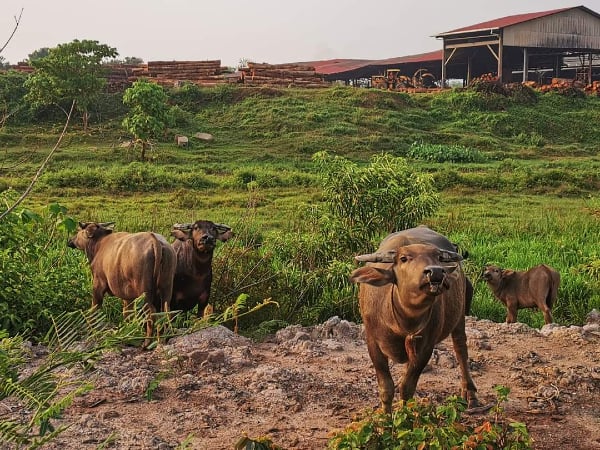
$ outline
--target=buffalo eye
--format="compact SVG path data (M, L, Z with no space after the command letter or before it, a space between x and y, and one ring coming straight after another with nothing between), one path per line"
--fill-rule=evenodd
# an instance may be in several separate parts
M400 261L404 263L406 263L408 261L408 257L405 255L401 255L399 258Z

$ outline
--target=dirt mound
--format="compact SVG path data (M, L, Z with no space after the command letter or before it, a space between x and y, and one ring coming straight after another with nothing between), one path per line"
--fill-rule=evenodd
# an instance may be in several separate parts
M378 405L376 381L363 338L361 326L334 317L322 325L312 327L290 326L259 343L237 335L222 326L175 338L150 353L133 348L107 353L87 376L96 386L93 391L77 399L60 422L73 425L45 449L94 449L104 442L110 442L105 448L150 449L174 449L188 437L189 449L231 449L244 432L253 437L269 434L278 445L288 449L324 449L331 430L345 427L357 412ZM600 325L592 317L585 327L566 327L550 324L538 331L522 324L502 324L468 317L467 330L472 371L482 400L494 401L494 385L501 384L512 389L505 409L509 418L526 423L537 449L571 448L598 449L600 445ZM438 345L417 387L417 395L443 401L447 396L458 393L460 380L451 342L447 340ZM8 399L0 403L3 419L7 410L14 415L27 414ZM400 378L404 366L395 364L392 369L395 380Z

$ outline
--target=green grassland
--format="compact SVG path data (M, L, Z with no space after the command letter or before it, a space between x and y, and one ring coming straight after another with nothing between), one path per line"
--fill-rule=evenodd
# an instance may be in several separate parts
M479 274L486 262L521 270L543 262L558 268L563 277L554 319L563 324L582 324L591 308L600 308L598 257L600 253L600 99L517 90L505 96L468 90L431 94L408 94L342 87L302 90L223 86L207 89L188 87L170 93L170 100L176 107L176 126L152 148L150 161L138 162L136 150L119 145L128 138L120 126L121 115L107 103L92 118L91 132L83 134L76 122L23 206L41 212L50 203L60 203L75 220L115 221L120 231L152 230L168 235L172 223L207 219L232 225L245 246L221 245L214 265L217 273L213 296L217 309L231 303L239 293L247 293L255 304L267 297L279 302L279 308L267 308L241 324L250 329L273 320L310 324L335 314L358 321L355 288L345 280L354 263L349 255L332 255L316 245L314 223L306 211L326 201L312 155L323 150L363 166L373 155L386 154L406 158L415 169L431 175L442 201L436 212L422 222L448 235L470 254L465 268L475 284L474 315L502 322L505 310L492 296ZM24 190L55 142L62 124L48 121L32 125L6 125L0 131L0 189ZM540 312L520 311L519 319L537 327L544 324ZM176 147L173 137L176 133L191 136L188 148ZM206 143L192 137L195 132L212 133L215 141ZM76 253L64 253L64 258L79 259ZM81 293L80 304L89 300ZM83 258L78 263L85 270Z

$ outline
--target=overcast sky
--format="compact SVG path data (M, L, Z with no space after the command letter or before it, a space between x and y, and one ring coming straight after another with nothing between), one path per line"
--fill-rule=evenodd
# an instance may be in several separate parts
M427 0L423 1L407 0L294 0L92 0L0 0L0 47L4 45L14 26L15 18L23 8L21 23L14 37L0 55L14 65L38 49L82 39L95 40L116 48L120 57L139 57L145 61L168 60L220 60L223 66L236 66L241 59L272 64L338 58L383 59L437 50L442 46L432 35L472 24L510 15L583 5L600 13L600 0L575 1L559 0Z

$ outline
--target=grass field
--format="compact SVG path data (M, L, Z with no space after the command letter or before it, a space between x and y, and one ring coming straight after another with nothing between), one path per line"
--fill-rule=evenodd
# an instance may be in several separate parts
M470 91L451 91L437 95L407 94L341 87L311 90L279 89L251 89L224 87L171 93L171 101L179 106L176 127L153 148L151 161L139 162L135 151L119 146L127 137L120 126L120 119L105 111L97 115L89 135L74 126L23 206L38 211L57 201L77 220L116 221L119 231L153 230L168 235L172 223L207 219L232 225L253 251L251 255L234 252L234 246L221 245L215 264L220 273L212 294L217 307L229 304L240 292L247 292L256 304L268 296L280 302L280 309L264 311L243 324L248 327L270 320L310 323L337 314L354 321L358 319L354 287L343 280L344 270L352 267L352 259L309 249L314 222L307 219L306 210L325 201L312 155L323 150L362 165L379 153L407 158L413 168L431 175L443 202L424 222L451 237L471 254L465 266L476 287L473 315L498 321L504 320L504 310L479 277L484 264L490 263L521 270L543 262L556 267L563 276L554 318L561 323L582 323L591 308L600 308L598 269L600 225L600 98L568 98L557 94L500 96ZM22 193L57 139L61 124L7 125L0 132L0 191L10 188ZM171 137L176 133L192 136L198 131L212 133L216 139L210 144L191 138L188 148L178 148ZM544 323L540 312L520 311L519 319L537 327ZM245 278L257 280L270 280L254 284ZM81 256L67 253L66 259Z

